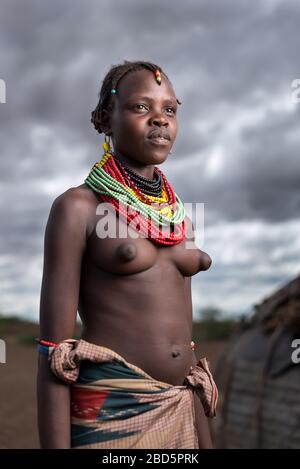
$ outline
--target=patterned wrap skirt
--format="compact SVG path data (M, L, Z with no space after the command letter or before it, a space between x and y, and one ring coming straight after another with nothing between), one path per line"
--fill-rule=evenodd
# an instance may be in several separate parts
M75 449L111 449L115 448L178 449L199 448L195 417L194 392L200 397L206 417L215 417L218 398L218 391L209 368L206 358L200 359L185 378L183 385L174 385L156 380L136 366L130 363L111 349L93 344L83 340L67 339L50 348L48 358L52 372L60 379L71 385L71 447Z

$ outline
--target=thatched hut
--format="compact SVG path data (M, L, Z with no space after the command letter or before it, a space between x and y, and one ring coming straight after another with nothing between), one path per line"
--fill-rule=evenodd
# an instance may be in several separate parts
M216 421L215 434L215 444L217 448L300 448L300 364L291 358L294 350L292 346L293 339L300 339L300 276L299 276L259 304L255 305L253 314L249 318L242 321L232 337L226 350L216 366L215 376L220 392L219 416Z

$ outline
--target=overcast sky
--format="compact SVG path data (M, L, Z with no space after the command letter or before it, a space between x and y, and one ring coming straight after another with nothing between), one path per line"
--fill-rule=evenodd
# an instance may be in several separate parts
M216 306L228 313L243 313L299 273L300 241L300 131L300 105L291 100L291 82L300 76L300 5L299 1L185 0L103 0L50 0L0 0L0 78L6 82L6 103L0 103L0 136L1 148L0 171L0 311L37 320L42 272L44 229L53 200L68 188L82 183L92 165L101 155L102 138L90 125L90 112L95 107L101 81L111 65L128 60L150 60L160 65L168 75L182 104L178 113L180 129L172 154L162 168L176 191L185 202L203 202L205 209L204 243L199 246L213 258L211 269L193 276L193 294L194 312L206 306Z

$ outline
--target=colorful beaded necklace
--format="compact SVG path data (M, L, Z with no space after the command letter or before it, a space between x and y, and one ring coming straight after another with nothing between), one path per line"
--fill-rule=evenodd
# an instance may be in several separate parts
M84 182L93 190L99 194L102 201L111 203L115 208L116 212L126 221L127 225L134 219L134 228L140 232L143 236L148 238L153 242L162 245L173 245L181 243L185 237L185 210L184 205L167 180L165 176L159 168L155 166L155 171L158 173L162 180L161 196L148 195L137 186L133 179L123 166L117 163L117 158L111 150L108 142L103 143L104 153L100 161L94 164L89 174Z
M122 167L123 171L127 173L127 177L145 194L150 195L157 197L161 197L162 193L162 178L160 174L154 169L154 179L150 180L138 174L128 167L120 160L115 153L115 162L118 164L119 168Z

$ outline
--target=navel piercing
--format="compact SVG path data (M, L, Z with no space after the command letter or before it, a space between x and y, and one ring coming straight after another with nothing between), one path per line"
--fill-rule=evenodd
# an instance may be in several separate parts
M116 89L114 88L111 89L111 94L116 94Z

